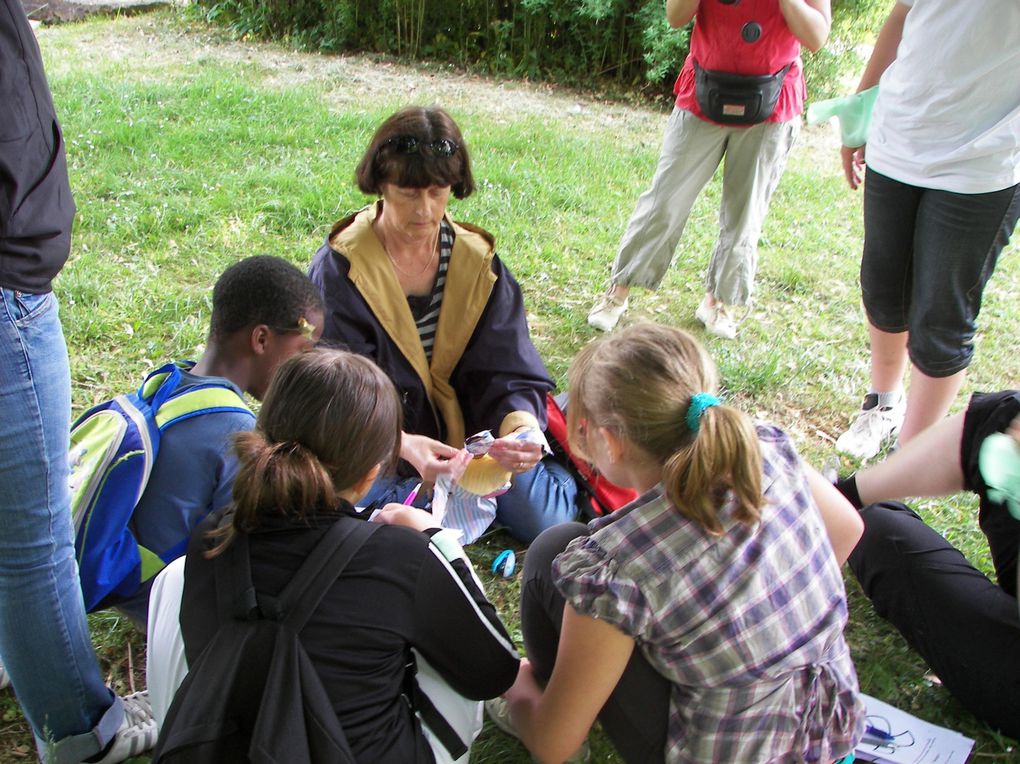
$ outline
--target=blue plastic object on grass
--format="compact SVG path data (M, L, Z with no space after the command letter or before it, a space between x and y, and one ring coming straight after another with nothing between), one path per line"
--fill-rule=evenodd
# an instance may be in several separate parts
M499 553L493 562L491 569L494 574L500 575L505 578L512 577L516 569L516 556L513 550L507 549Z

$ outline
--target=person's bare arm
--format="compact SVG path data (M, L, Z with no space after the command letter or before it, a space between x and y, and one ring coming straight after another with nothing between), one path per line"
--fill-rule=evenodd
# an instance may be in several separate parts
M670 26L675 29L683 27L693 19L699 7L700 0L666 0L666 19Z
M859 496L864 505L885 500L898 500L910 497L930 497L948 495L962 490L964 486L963 468L960 459L965 413L961 412L939 421L904 444L887 459L857 472L855 478Z
M897 52L901 39L906 17L911 7L898 2L894 6L886 20L878 36L870 58L857 88L857 93L866 90L878 84L882 75L896 58Z
M840 565L844 564L863 534L864 524L858 512L840 492L810 465L802 463L813 498L819 510L836 557Z
M831 5L830 0L779 0L779 6L788 27L801 44L812 52L816 52L823 47L828 37L831 26Z
M530 752L541 762L560 762L570 756L580 747L606 700L615 688L626 667L635 646L634 640L605 621L578 614L568 603L564 610L560 642L552 675L544 691L538 684L527 661L523 661L516 683L506 694L514 722Z
M905 19L911 7L897 2L889 14L877 39L871 56L860 81L856 92L861 92L878 84L882 75L895 59L902 36ZM841 149L841 158L845 177L850 187L855 190L861 185L865 161L865 153L864 146L850 147L845 145Z

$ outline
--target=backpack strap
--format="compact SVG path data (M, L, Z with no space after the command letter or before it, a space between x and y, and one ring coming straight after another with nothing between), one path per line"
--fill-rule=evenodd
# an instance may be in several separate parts
M254 416L243 400L235 390L222 384L211 382L193 387L181 394L175 394L180 385L182 372L192 368L193 362L169 362L146 376L137 393L138 397L148 403L154 413L156 424L160 430L179 421L201 414L223 411L239 411Z
M139 388L137 394L139 398L149 403L153 410L157 410L176 390L179 385L181 376L181 367L177 364L172 362L166 364L147 375Z
M318 606L321 600L351 560L371 535L379 529L380 525L350 518L341 518L328 529L279 596L275 597L258 596L259 606L263 616L280 622L299 632Z
M410 652L409 661L405 667L404 684L404 693L411 703L412 709L420 714L421 718L455 760L459 759L467 753L469 748L431 700L421 689L416 679L417 671L417 662L414 652Z
M247 414L254 418L253 414L235 390L218 384L212 384L193 388L167 400L156 410L155 419L157 426L162 430L171 425L198 415L232 411Z

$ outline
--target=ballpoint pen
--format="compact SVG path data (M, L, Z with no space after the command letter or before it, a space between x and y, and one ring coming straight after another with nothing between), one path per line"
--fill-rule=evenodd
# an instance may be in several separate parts
M403 505L411 505L416 498L422 486L422 482L418 482L414 487L408 495L402 502Z
M865 745L873 745L879 747L887 747L895 745L895 735L878 728L870 724L867 724L861 743Z

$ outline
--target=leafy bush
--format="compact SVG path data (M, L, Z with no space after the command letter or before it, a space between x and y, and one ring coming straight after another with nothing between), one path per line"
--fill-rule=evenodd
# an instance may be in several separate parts
M608 84L646 92L654 97L668 96L674 78L688 50L690 29L672 30L665 21L662 0L387 0L197 0L207 19L226 24L236 36L281 39L305 48L329 51L366 51L390 54L407 59L428 58L485 72L585 86ZM833 0L833 28L828 47L816 55L804 55L811 97L824 97L847 90L844 80L859 68L858 46L870 39L881 22L888 4L885 0Z
M804 53L805 69L810 98L815 99L827 98L852 92L861 68L861 46L869 43L880 28L891 4L874 0L832 0L833 18L830 36L825 48L814 54Z

